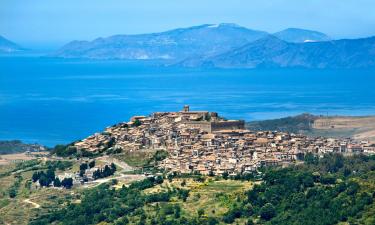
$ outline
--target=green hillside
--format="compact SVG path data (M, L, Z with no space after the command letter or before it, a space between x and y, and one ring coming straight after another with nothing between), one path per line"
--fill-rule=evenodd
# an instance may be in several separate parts
M31 224L148 224L302 224L306 225L351 224L375 224L375 205L374 201L375 191L375 157L357 156L346 158L340 155L327 155L323 158L316 158L312 155L308 155L305 160L305 164L286 168L270 168L257 175L257 179L250 175L245 177L239 176L229 178L225 177L207 177L199 175L180 175L176 174L165 177L148 178L117 189L108 184L104 184L96 188L85 191L79 203L69 204L64 208L51 211L33 220Z
M311 125L318 116L316 116L309 114L300 114L302 115L293 116L277 119L258 121L254 121L246 123L246 128L252 130L260 131L264 130L273 131L279 131L296 133L309 131L312 129Z

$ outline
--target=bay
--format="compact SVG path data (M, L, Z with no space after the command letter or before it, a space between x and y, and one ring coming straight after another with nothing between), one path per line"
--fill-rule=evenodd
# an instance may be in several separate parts
M244 119L248 121L277 118L306 112L315 114L332 115L375 115L375 69L341 70L276 69L227 70L221 69L164 67L149 63L105 60L107 61L50 58L31 55L27 56L0 56L0 140L18 139L30 143L35 142L46 145L64 144L84 138L93 133L102 131L105 127L127 120L134 115L146 115L158 111L178 111L186 104L190 105L191 110L202 110L215 111L226 118L235 119Z

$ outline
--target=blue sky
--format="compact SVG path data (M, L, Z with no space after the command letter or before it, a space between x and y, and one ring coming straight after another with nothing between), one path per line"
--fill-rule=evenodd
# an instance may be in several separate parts
M125 0L29 0L25 1L15 0L0 0L0 34L27 47L32 46L42 46L57 47L72 40L86 40L118 34L131 34L163 31L174 28L210 23L231 22L254 29L275 32L290 27L297 27L321 31L335 38L350 38L371 36L375 35L375 0L369 0L221 0L139 0L135 1Z

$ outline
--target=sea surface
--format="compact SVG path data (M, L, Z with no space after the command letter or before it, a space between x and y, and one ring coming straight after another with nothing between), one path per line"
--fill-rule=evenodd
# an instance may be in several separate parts
M132 115L147 115L156 111L178 111L186 104L190 105L191 110L202 110L215 111L224 117L233 119L258 120L277 118L306 112L325 115L375 115L375 70L328 70L282 69L227 70L162 67L136 62L65 59L48 58L32 56L0 57L0 140L18 139L30 143L38 143L50 146L67 143L84 138L89 135L101 131L106 127L129 119Z

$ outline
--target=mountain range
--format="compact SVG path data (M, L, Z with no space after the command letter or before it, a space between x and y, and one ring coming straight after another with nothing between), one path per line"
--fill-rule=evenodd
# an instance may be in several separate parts
M220 24L208 24L185 28L181 28L159 33L155 33L135 35L117 35L106 38L99 38L92 41L74 41L64 46L54 54L54 56L71 58L76 57L81 58L106 59L157 60L168 60L174 62L178 62L190 58L215 56L243 46L244 45L266 37L270 35L269 33L257 30L252 30L235 24L225 23ZM288 41L302 42L307 40L310 41L318 41L329 40L328 36L318 32L296 29L288 29L275 34L281 39L285 38Z
M359 39L347 39L330 41L318 42L292 43L281 40L271 35L247 44L243 46L218 55L207 57L194 58L187 59L179 64L192 67L203 66L208 67L231 68L248 68L271 67L290 67L313 68L363 68L375 66L375 37Z
M232 49L239 47L246 43L252 42L268 35L266 32L252 30L233 24L228 24L210 25L205 25L197 26L186 28L176 29L164 32L147 34L133 35L117 35L106 38L99 38L92 41L74 41L66 45L56 52L55 56L62 57L81 57L99 59L130 59L141 60L149 59L158 60L162 59L166 60L177 61L190 57L197 56L211 56L223 53Z
M0 36L0 53L9 53L23 51L24 49L18 45L2 36Z
M294 28L290 28L272 34L262 31L249 29L235 24L227 23L220 24L207 24L185 28L180 28L158 33L131 35L117 35L104 38L98 38L92 41L72 41L48 56L68 58L110 59L156 61L163 65L175 66L198 67L239 68L280 67L327 68L363 68L375 66L375 37L352 39L334 40L324 33L316 31ZM0 36L0 51L10 52L22 49L17 45L5 39Z

